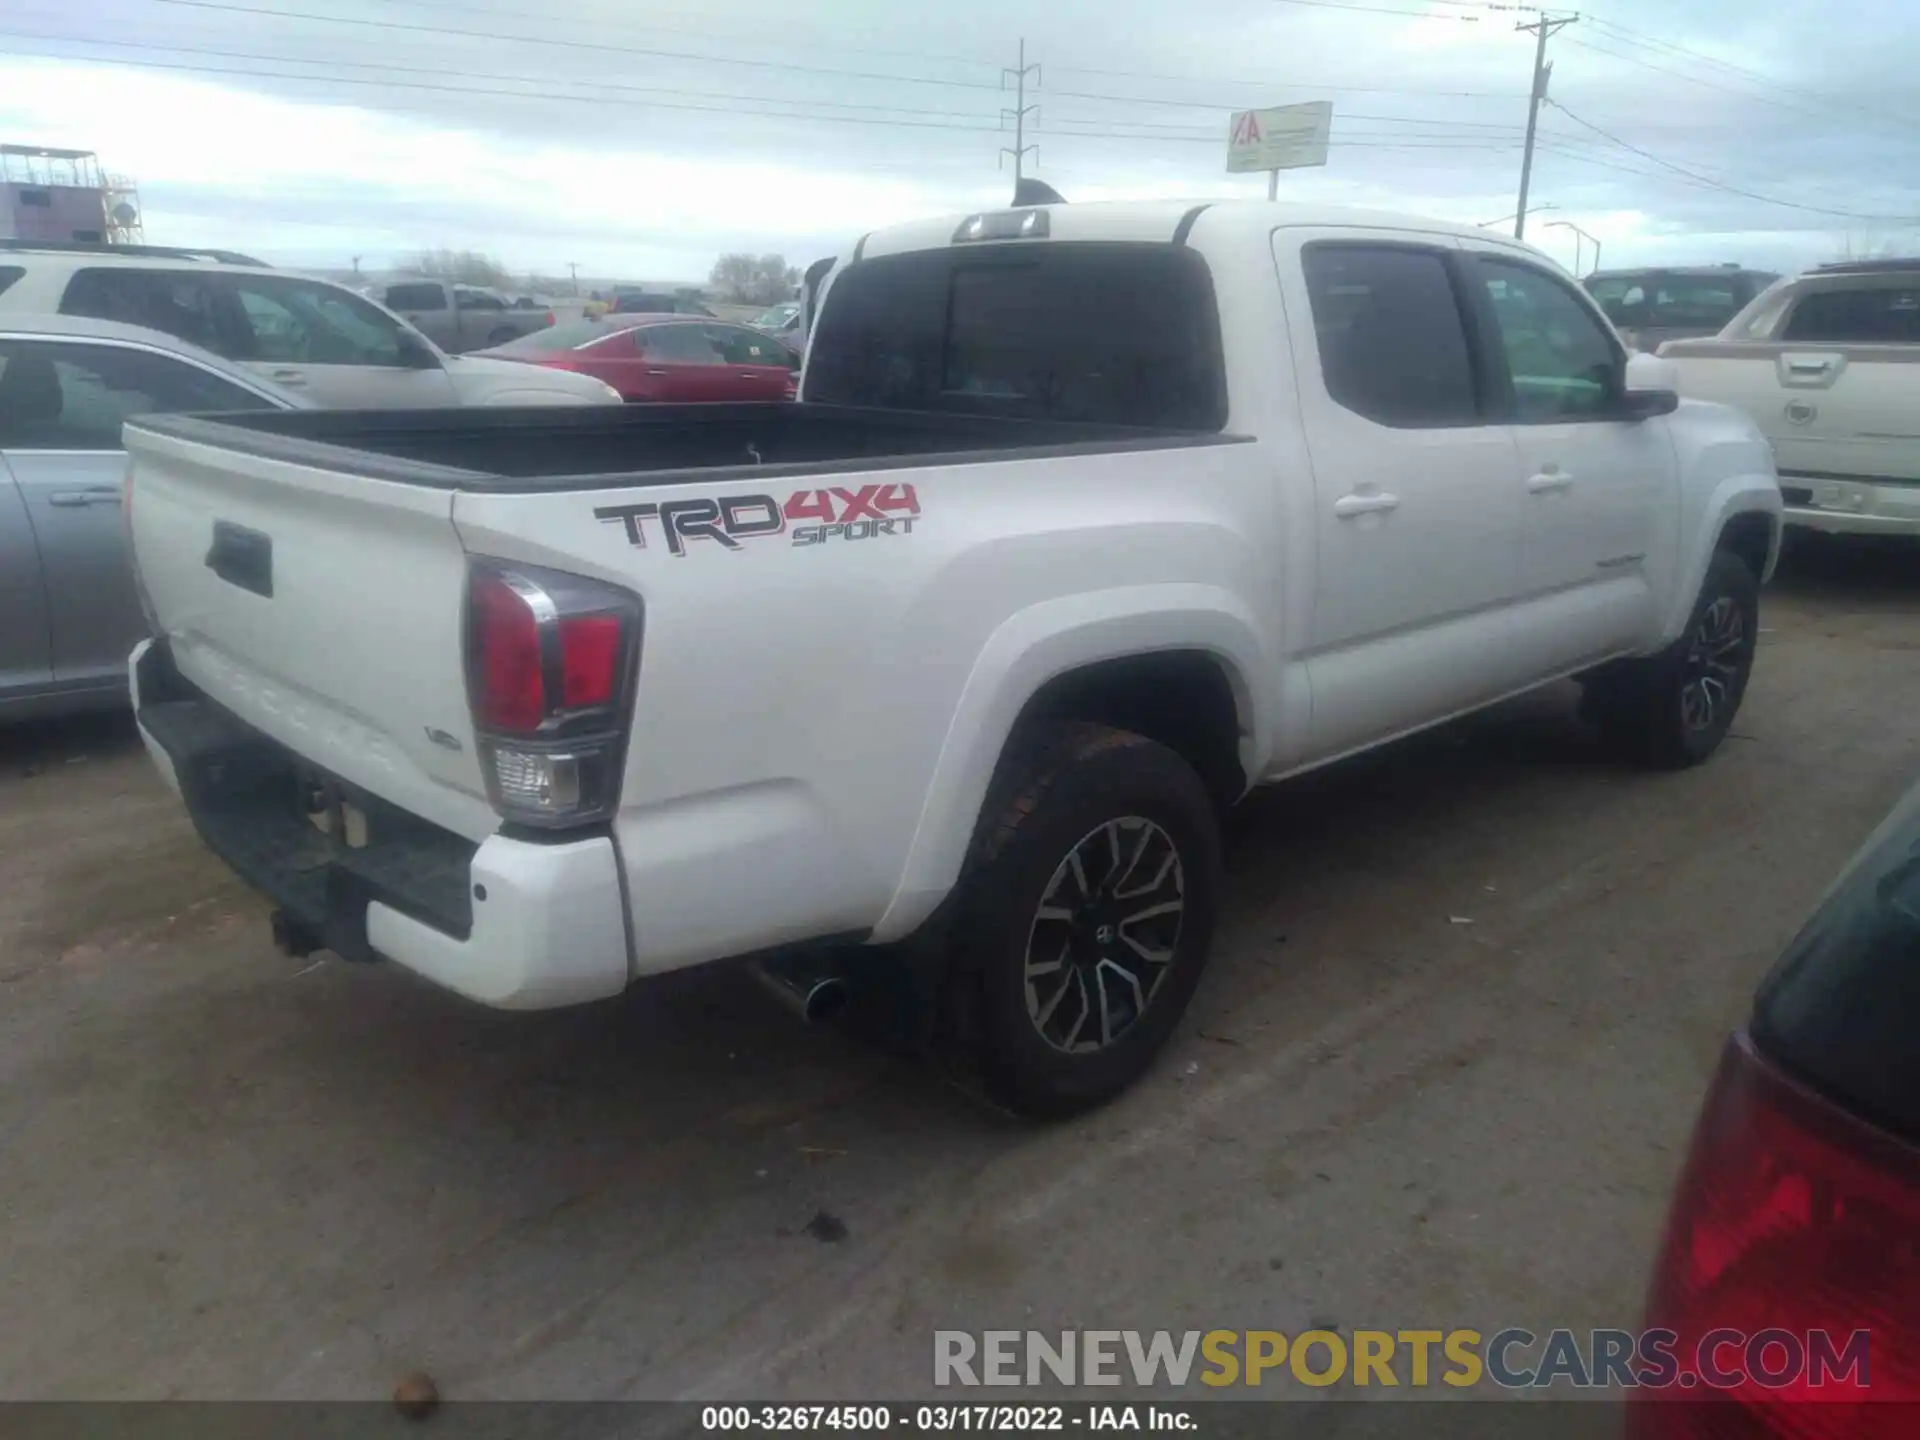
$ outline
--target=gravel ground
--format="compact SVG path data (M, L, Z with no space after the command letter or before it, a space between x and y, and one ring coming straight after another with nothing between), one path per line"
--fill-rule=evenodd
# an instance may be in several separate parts
M0 731L0 1314L0 1397L376 1398L418 1368L453 1398L905 1398L929 1392L933 1329L1632 1326L1663 1206L1708 1072L1757 979L1835 871L1920 769L1920 567L1912 553L1827 546L1793 555L1767 596L1759 671L1733 738L1710 766L1677 776L1644 776L1606 758L1558 690L1256 798L1235 819L1227 917L1208 979L1163 1063L1123 1101L1073 1124L1035 1129L998 1115L930 1072L789 1019L733 971L688 972L583 1010L519 1017L475 1009L388 968L288 961L269 946L263 906L202 851L122 720Z

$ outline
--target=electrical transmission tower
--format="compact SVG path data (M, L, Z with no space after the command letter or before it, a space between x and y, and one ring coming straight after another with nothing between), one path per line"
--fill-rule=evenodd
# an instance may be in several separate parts
M1037 153L1038 145L1026 143L1025 138L1028 115L1038 112L1039 104L1027 102L1028 77L1032 75L1037 89L1041 70L1039 63L1029 64L1025 59L1025 47L1023 38L1019 43L1017 68L1003 69L1001 87L1003 91L1012 83L1016 97L1015 108L1001 110L1002 123L1009 119L1013 120L1015 143L1013 147L1001 147L999 155L1012 157L1016 187L1022 178L1024 158L1030 153Z

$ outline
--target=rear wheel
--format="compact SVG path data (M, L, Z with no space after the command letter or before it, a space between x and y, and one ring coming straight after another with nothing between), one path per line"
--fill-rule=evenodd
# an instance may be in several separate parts
M488 347L495 347L509 342L516 338L516 333L513 329L506 327L500 327L489 334L486 343Z
M1076 721L1049 725L1023 738L1005 765L983 821L957 917L957 958L978 985L983 1070L996 1099L1035 1116L1072 1113L1111 1098L1145 1071L1187 1007L1207 960L1218 903L1221 843L1214 808L1198 775L1179 755L1144 736Z
M1750 678L1758 632L1758 578L1744 561L1725 550L1713 555L1685 634L1660 655L1633 661L1594 678L1589 687L1588 709L1613 739L1638 760L1661 768L1680 768L1702 762L1715 751L1729 732Z

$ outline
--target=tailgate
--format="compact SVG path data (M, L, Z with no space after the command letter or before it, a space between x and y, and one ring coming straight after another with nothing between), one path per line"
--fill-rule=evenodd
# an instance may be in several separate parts
M452 493L253 455L128 426L131 540L143 589L180 673L215 701L314 765L447 829L477 840L497 829L476 756L466 697L462 635L466 560L451 518Z

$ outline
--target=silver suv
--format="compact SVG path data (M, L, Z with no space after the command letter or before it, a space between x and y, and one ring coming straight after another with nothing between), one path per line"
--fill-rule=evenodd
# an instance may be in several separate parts
M279 271L235 252L66 242L0 241L0 319L22 314L59 314L133 324L174 335L325 406L353 408L431 408L457 405L619 403L618 392L590 377L482 357L448 356L396 315L341 284Z

